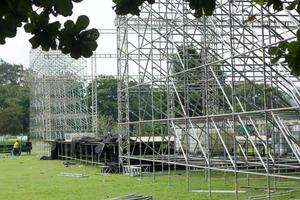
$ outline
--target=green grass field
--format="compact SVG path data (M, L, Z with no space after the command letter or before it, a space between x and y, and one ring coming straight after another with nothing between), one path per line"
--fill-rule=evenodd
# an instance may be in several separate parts
M120 175L114 175L100 174L98 168L94 166L85 166L78 163L69 167L65 167L61 161L42 161L35 155L29 156L23 155L19 157L0 158L0 199L7 200L86 200L106 199L112 197L134 193L148 195L152 195L154 200L180 199L197 200L204 200L208 199L208 193L186 192L186 180L184 171L177 171L171 178L171 185L168 187L168 177L163 175L156 176L155 179L151 176L147 177L131 177ZM225 185L223 173L217 172L212 172L212 184L213 190L234 190L233 178L231 174L227 174L227 182ZM208 185L203 172L191 172L191 190L208 190ZM266 191L241 188L239 189L247 192L240 194L239 199L245 199L250 196L264 194ZM261 177L252 177L250 180L250 185L255 186L262 186L266 185L266 180ZM278 180L278 186L291 187L300 187L300 182ZM233 199L233 194L223 193L212 193L212 199ZM59 176L60 172L85 174L89 176L80 178ZM299 190L286 196L279 197L271 199L295 199L300 198ZM239 187L247 186L247 179L243 175L239 180Z

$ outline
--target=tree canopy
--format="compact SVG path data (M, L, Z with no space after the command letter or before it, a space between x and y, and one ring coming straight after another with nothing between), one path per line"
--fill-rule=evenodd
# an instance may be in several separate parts
M114 120L117 121L118 117L117 98L118 100L117 87L117 81L118 80L113 77L104 79L99 79L96 81L97 95L97 110L98 116L102 116L104 115L108 117L110 117ZM90 83L87 88L87 99L90 107L92 104L92 86Z
M69 54L74 58L78 58L82 56L89 57L93 54L93 52L97 47L96 41L99 36L97 29L86 29L89 24L89 18L83 15L78 17L77 21L67 20L64 24L64 28L59 21L50 22L50 17L52 16L56 17L61 16L67 17L72 15L73 11L73 3L78 3L83 0L0 0L0 44L5 44L5 39L15 37L17 32L17 28L23 26L26 32L34 35L29 40L33 48L41 47L43 50L47 51L50 49L54 50L59 49L64 53Z
M24 133L28 132L29 128L29 90L24 82L24 78L25 72L22 65L14 65L1 61L0 64L0 75L1 79L0 86L0 134L15 134Z
M109 132L113 132L117 128L118 110L117 81L118 80L113 77L109 77L111 78L105 78L101 79L101 78L96 81L97 95L97 114L98 134L103 135L101 134L106 134ZM89 108L91 105L92 107L92 83L90 83L87 87L87 94L86 96Z

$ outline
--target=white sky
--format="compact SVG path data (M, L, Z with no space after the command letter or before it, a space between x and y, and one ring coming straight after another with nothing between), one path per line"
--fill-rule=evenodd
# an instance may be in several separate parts
M110 29L114 28L114 20L116 15L112 9L113 5L112 0L84 0L80 3L75 3L72 16L68 18L58 18L63 23L68 19L76 20L79 15L87 15L90 20L90 24L88 28ZM19 64L23 64L27 69L29 66L29 53L31 46L30 42L28 41L32 36L29 34L24 32L23 28L19 28L17 34L16 38L6 38L6 45L0 45L0 58L10 63ZM99 45L97 52L106 53L113 53L117 51L112 52L112 50L117 48L112 44L112 41L115 45L114 37L110 39L104 39L107 35L100 36L100 38L98 43Z

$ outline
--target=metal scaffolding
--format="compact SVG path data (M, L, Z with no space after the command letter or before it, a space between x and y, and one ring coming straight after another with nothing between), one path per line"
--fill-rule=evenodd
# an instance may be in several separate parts
M75 60L56 51L44 52L40 50L32 50L30 54L30 90L31 94L30 98L30 133L43 141L41 145L41 154L50 155L49 142L58 139L70 140L74 137L87 136L95 136L97 131L97 103L96 92L94 80L96 70L95 63L95 58L88 59L81 59ZM86 97L89 92L90 100ZM89 105L87 101L90 101Z
M276 64L271 64L268 48L276 45L282 41L290 41L296 38L296 32L299 27L299 14L285 9L279 12L267 7L257 5L251 1L238 1L218 0L214 15L197 19L192 14L187 2L182 0L159 0L153 5L143 4L140 16L119 16L116 21L118 44L118 96L120 135L120 164L130 164L134 162L152 162L154 166L160 165L171 175L170 171L178 166L186 168L186 184L189 191L191 169L205 169L208 175L210 197L211 189L210 179L212 170L234 173L235 177L235 199L238 199L238 174L267 176L268 199L270 196L270 179L280 177L294 179L300 179L297 175L288 172L299 170L300 156L299 137L300 117L300 95L299 91L300 79L292 75L286 64L280 61ZM131 145L133 136L137 142L148 136L147 146L153 150L153 155L147 155L141 150L139 156L133 156ZM161 136L162 141L170 142L175 137L175 147L161 145L160 149L154 152L155 136ZM155 166L152 174L155 178Z

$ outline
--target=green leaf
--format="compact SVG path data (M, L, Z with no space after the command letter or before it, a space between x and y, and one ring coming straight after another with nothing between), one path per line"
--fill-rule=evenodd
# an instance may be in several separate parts
M198 18L202 16L203 15L208 16L212 15L214 10L215 10L216 6L216 0L208 0L210 1L204 0L187 0L189 3L190 8L195 11L194 14L194 16Z
M269 6L273 5L273 9L279 11L283 10L283 4L281 0L268 0L267 5L268 6Z
M285 51L288 46L289 43L287 41L283 41L279 43L278 47L283 51Z
M139 7L143 4L146 0L114 0L112 1L116 4L113 8L115 11L117 15L126 15L130 13L130 14L135 15L139 15L140 11ZM153 3L153 0L148 0L147 1L148 2Z
M74 44L71 49L70 55L71 57L76 59L81 58L79 57L83 54L82 53L80 46L78 44Z
M252 15L248 16L248 18L242 23L245 24L249 22L253 22L256 18L256 15Z
M147 0L149 4L154 4L155 2L155 0Z
M82 56L87 58L92 56L93 55L93 51L88 48L84 48L82 51Z
M60 22L56 21L57 22L54 22L48 25L48 29L52 32L58 32L59 29L61 25Z
M59 44L58 48L61 49L62 52L66 54L70 53L71 57L77 59L81 57L82 56L86 57L90 57L93 53L93 51L97 48L97 44L96 41L99 37L99 33L97 29L93 29L82 31L81 30L85 29L88 25L89 21L87 17L85 16L80 16L77 20L75 25L73 21L69 20L64 24L65 27L60 31L59 38Z
M278 47L271 47L268 49L268 53L271 55L276 55L276 54L279 49Z
M91 29L89 30L83 31L81 34L81 36L85 37L91 40L96 40L98 39L100 34L99 33L97 29Z
M33 0L33 4L38 7L42 7L47 8L53 6L53 0Z
M36 35L34 36L30 39L29 40L31 44L33 49L35 49L39 47L41 43L41 39L39 35Z
M30 33L33 31L33 25L30 23L26 24L25 23L24 28L25 32Z
M266 0L253 0L253 1L262 6L263 5L266 3Z
M54 0L54 7L57 12L58 13L62 15L63 16L68 16L72 15L73 11L72 12L73 6L72 1L70 0Z
M291 3L289 3L291 4L287 6L286 9L291 10L295 9L299 2L299 0L295 0Z
M89 24L89 18L87 16L83 15L79 16L76 22L76 30L79 32L87 28Z
M299 48L299 43L296 41L292 41L294 42L290 42L288 45L288 49L289 53L297 53Z
M69 30L73 29L75 25L73 21L69 20L67 20L64 24L65 29Z
M83 45L90 48L90 49L94 51L95 49L96 51L97 46L98 48L97 42L93 41L86 41L82 42Z

